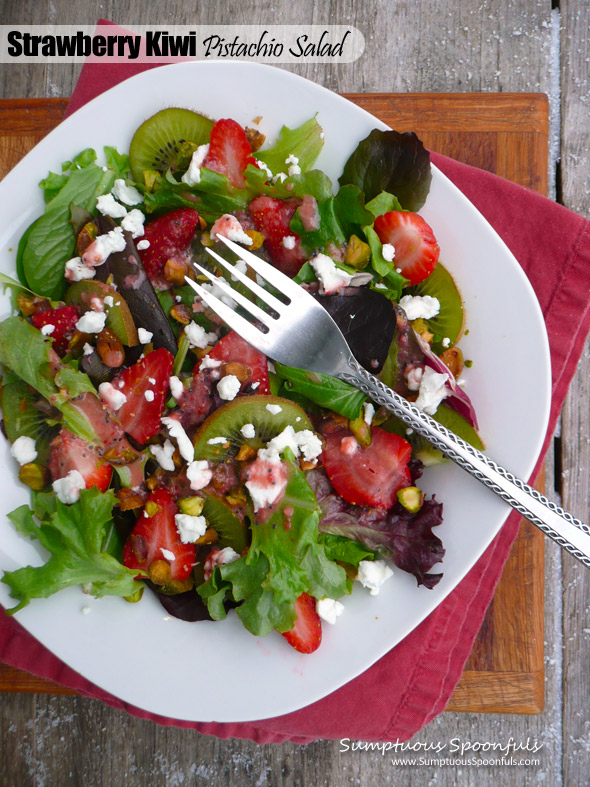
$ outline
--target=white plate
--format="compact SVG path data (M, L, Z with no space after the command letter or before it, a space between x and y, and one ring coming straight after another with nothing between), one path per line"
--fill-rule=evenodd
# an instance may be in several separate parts
M49 599L35 601L17 615L17 619L54 654L102 688L136 706L164 716L197 721L243 721L270 717L293 711L323 697L364 671L415 627L445 598L485 550L507 516L507 506L458 468L448 465L427 470L422 486L444 502L444 523L437 530L445 545L444 578L433 591L417 588L414 578L398 570L376 598L360 587L345 601L345 611L334 627L325 624L323 646L312 656L297 655L276 633L260 639L247 634L233 613L225 622L190 624L168 617L149 592L138 606L116 598L97 600L82 595L80 588L67 589ZM127 151L133 132L146 117L167 106L185 106L217 118L230 116L245 125L262 115L261 129L272 140L282 124L295 126L317 113L325 132L325 146L317 165L336 181L349 154L374 127L386 127L361 109L325 89L285 71L255 64L194 62L154 69L128 80L87 104L50 134L0 183L3 217L0 232L0 269L14 275L16 243L26 227L43 209L38 180L84 147L101 148L106 143ZM428 201L421 212L434 229L441 248L441 259L456 277L465 301L469 331L461 344L466 357L474 359L473 368L465 371L466 389L474 401L489 454L525 480L533 469L546 430L550 399L549 353L544 323L534 292L512 254L473 206L440 172L435 169ZM28 500L27 491L18 484L6 441L0 443L0 469L5 479L0 508L0 569L9 570L40 560L40 552L12 529L4 514ZM5 586L0 583L0 602L12 606ZM87 604L92 614L80 614Z

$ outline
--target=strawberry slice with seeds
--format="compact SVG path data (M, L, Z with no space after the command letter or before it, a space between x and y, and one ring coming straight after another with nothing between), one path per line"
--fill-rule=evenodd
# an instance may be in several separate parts
M52 480L63 478L72 470L78 470L84 479L87 488L96 487L102 492L106 491L110 483L113 470L112 466L102 459L98 449L89 445L82 439L63 427L57 436L51 441L49 461L48 465Z
M244 188L244 183L243 173L249 163L256 166L256 161L252 154L252 150L244 129L235 121L231 119L220 119L214 125L210 133L209 151L202 166L219 173L227 175L230 183L237 188Z
M264 244L273 262L282 272L291 277L295 276L306 259L306 255L301 246L300 239L290 228L290 223L299 203L296 199L282 200L263 195L254 199L250 204L249 209L257 229L264 237Z
M186 265L191 261L190 244L199 225L199 215L197 210L189 208L181 208L170 212L158 218L146 225L144 235L135 241L136 246L142 241L149 241L149 247L138 251L140 257L149 280L156 289L163 290L170 288L172 283L164 277L164 268L169 260L178 265Z
M289 644L299 652L307 654L314 652L321 645L322 633L321 620L316 610L316 599L304 592L295 602L295 609L297 616L294 626L291 630L282 634Z
M189 577L196 560L196 545L182 543L175 522L175 516L178 512L174 499L166 489L156 489L150 495L143 510L125 544L123 552L123 563L127 568L144 570L157 585L168 585L172 581L183 581Z
M217 342L207 357L214 360L222 362L228 374L233 373L240 379L242 392L261 394L270 394L267 360L265 356L249 344L234 331L230 331L227 335ZM199 369L200 361L195 368L195 373Z
M34 313L31 317L32 324L40 330L45 326L53 326L53 332L45 334L53 338L53 349L62 357L68 352L69 344L76 331L76 324L79 318L79 311L73 306L68 305L61 307L48 309Z
M387 509L391 508L397 501L397 491L412 484L408 463L411 457L411 445L399 435L389 433L377 427L371 427L371 443L368 447L360 445L349 430L331 422L320 427L326 443L322 456L322 460L327 474L337 493L346 501L356 505Z
M393 259L394 266L401 269L401 273L409 280L411 285L417 284L430 276L439 258L440 249L431 227L427 223L421 216L415 213L402 211L392 211L376 218L374 228L382 244L392 244L395 249L395 255Z
M172 354L163 347L149 353L132 366L124 370L113 379L112 386L126 396L126 401L116 411L116 417L126 433L142 445L159 431L161 418L167 393L174 360Z

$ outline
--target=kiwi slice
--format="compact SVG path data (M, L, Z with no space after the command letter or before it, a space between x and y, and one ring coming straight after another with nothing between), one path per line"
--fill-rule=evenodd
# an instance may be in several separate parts
M29 385L18 378L3 385L0 399L5 433L11 443L23 435L35 439L38 455L37 462L44 464L48 458L50 441L57 432L59 427L47 425L47 413L42 412L35 404L42 401Z
M65 296L65 302L69 305L75 305L84 313L92 308L92 298L97 298L103 301L105 297L111 295L113 306L104 305L107 316L105 326L110 329L125 346L133 347L139 344L138 336L134 321L126 301L116 289L102 282L94 280L92 281L82 281L72 284L68 289Z
M208 524L217 532L219 539L218 544L219 548L232 547L240 556L248 545L249 541L246 528L228 505L220 498L213 494L203 493L205 501L202 513Z
M187 169L193 152L200 145L208 142L213 125L213 121L193 111L180 108L169 108L160 111L145 121L136 131L131 142L129 153L129 163L134 180L139 183L144 183L144 172L151 170L163 174L168 170Z
M451 341L447 346L453 346L458 340L463 330L464 314L462 298L452 276L439 262L430 276L422 282L408 290L410 295L429 296L437 298L440 304L440 311L435 317L424 321L427 325L429 332L433 334L432 350L439 355L446 347L441 343L445 337Z
M248 445L256 451L290 425L297 431L312 429L311 422L303 409L290 400L275 396L252 395L240 397L222 406L209 416L196 433L195 440L195 460L222 461L235 456L242 445ZM251 439L244 436L240 430L247 424L253 424L256 435ZM275 413L268 410L266 406L282 408ZM210 440L218 440L225 438L224 442L211 443Z

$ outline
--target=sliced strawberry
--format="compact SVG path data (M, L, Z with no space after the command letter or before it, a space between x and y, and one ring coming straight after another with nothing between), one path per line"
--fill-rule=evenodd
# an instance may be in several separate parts
M264 243L273 263L284 273L292 277L296 275L306 258L298 236L290 228L290 223L299 204L296 199L282 200L263 195L254 199L250 204L249 209L257 229L264 237ZM287 242L287 248L283 242L287 237L295 239ZM293 248L289 247L293 244Z
M248 164L257 164L252 154L252 150L244 129L235 121L231 119L220 119L214 125L211 131L208 154L202 166L219 173L227 175L230 183L237 188L244 188L244 183L243 173Z
M168 350L161 348L149 353L135 364L121 372L112 382L113 387L124 394L128 400L116 411L116 416L123 428L133 439L142 444L155 435L160 429L160 421L164 406L174 359Z
M314 652L321 645L322 633L321 620L316 610L316 599L304 592L295 602L295 608L297 616L294 626L290 631L282 634L289 644L299 652L307 654Z
M398 490L411 485L411 477L408 465L411 454L411 445L399 435L389 433L377 427L371 427L371 445L362 447L358 442L350 440L352 433L347 429L331 423L320 428L327 443L321 456L327 474L337 493L345 500L353 504L389 509L396 503Z
M67 353L70 341L76 330L76 324L79 318L79 313L76 307L72 306L62 306L64 307L52 308L34 313L31 317L32 324L40 330L46 325L54 326L54 330L49 335L53 340L53 348L62 357Z
M175 522L175 516L178 511L174 499L166 489L156 489L150 495L143 512L139 517L125 545L123 552L123 562L126 567L133 569L141 569L148 572L151 565L156 561L164 561L170 565L170 580L181 581L189 578L196 559L196 545L182 543Z
M164 276L164 268L168 260L181 264L185 264L192 259L189 248L199 222L198 211L190 208L182 208L170 212L158 218L146 225L144 235L136 240L136 245L146 240L150 243L149 247L138 251L144 267L150 281L155 288L161 290L167 289L172 285Z
M241 392L247 389L248 393L265 394L270 394L267 360L265 356L249 344L234 331L230 331L227 335L217 342L207 357L214 360L220 361L224 364L234 363L246 368L242 372L248 375L241 385ZM199 370L200 361L195 368L195 373Z
M377 218L373 226L382 244L390 244L394 246L395 252L393 263L409 281L411 285L415 285L427 278L432 272L439 258L440 249L433 232L431 228L420 215L411 212L397 211L391 211Z
M113 470L112 466L102 459L97 448L89 446L86 442L65 428L62 428L57 436L51 441L49 463L49 469L52 480L63 478L72 470L78 470L84 479L87 488L96 487L103 493L110 484Z

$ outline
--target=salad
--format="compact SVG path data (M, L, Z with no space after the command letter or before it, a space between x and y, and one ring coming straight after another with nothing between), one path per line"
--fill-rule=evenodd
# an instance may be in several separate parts
M464 328L462 300L452 277L441 262L434 232L417 212L427 198L431 178L429 154L414 134L375 130L359 144L346 163L336 192L327 176L313 167L325 141L316 117L295 129L283 128L274 142L229 118L213 121L189 109L169 108L144 121L133 136L128 155L106 146L100 162L95 151L87 148L41 181L46 210L25 232L17 249L17 280L3 275L16 311L0 324L0 359L4 372L0 401L4 430L22 482L31 488L31 502L8 515L17 530L46 548L47 562L3 573L17 609L77 583L94 596L114 595L139 603L144 592L154 592L169 614L188 621L224 618L232 608L248 630L259 637L277 630L300 652L311 653L321 644L321 622L335 623L356 580L374 595L397 567L431 590L443 574L430 572L445 554L434 528L442 522L442 502L424 496L417 483L425 466L443 461L442 455L355 388L332 377L272 363L231 330L195 296L184 277L197 277L192 261L212 268L207 246L233 262L218 235L232 239L267 260L314 294L332 315L361 365L480 449L475 409L459 383L465 362L457 342ZM202 284L224 299L216 284Z

